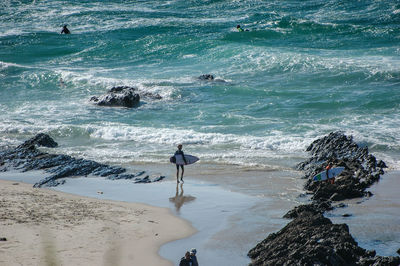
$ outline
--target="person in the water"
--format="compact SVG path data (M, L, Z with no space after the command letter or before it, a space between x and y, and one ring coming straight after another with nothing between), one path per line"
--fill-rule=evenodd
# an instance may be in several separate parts
M62 30L60 34L64 34L62 33L66 34L70 34L70 31L67 27L67 25L64 25Z
M240 25L236 25L238 26L236 27L239 32L248 31L250 31L248 29L244 30L243 27L242 29Z

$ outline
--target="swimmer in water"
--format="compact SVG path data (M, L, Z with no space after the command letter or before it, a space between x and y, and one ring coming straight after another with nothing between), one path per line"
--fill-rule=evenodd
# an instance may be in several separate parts
M236 27L239 32L247 31L246 32L250 30L246 29L244 31L243 27L242 29L240 25L237 25Z
M70 32L68 28L67 29L67 25L64 25L62 30L60 34L64 34L62 33L66 34L70 34Z

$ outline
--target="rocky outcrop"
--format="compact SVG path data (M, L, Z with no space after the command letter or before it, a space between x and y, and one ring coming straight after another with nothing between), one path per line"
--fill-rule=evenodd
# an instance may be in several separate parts
M211 81L214 80L214 76L210 74L202 74L204 75L200 75L198 78L198 79L203 80Z
M380 175L384 174L384 169L387 165L382 161L377 159L368 152L368 147L361 147L354 142L352 136L348 137L341 132L334 132L326 136L313 142L306 150L312 155L308 160L299 164L297 169L305 171L305 178L307 178L305 189L314 192L313 199L318 200L330 200L335 201L371 195L371 193L366 193L365 190L380 179ZM334 184L327 182L316 182L312 181L312 177L324 170L328 162L332 162L335 166L341 166L346 168L335 180Z
M290 219L297 218L301 213L305 212L310 213L315 215L318 214L322 214L326 211L328 210L332 210L333 208L330 201L325 201L318 203L319 202L314 202L310 204L308 204L300 205L291 210L284 215L283 218L286 218Z
M135 183L147 183L159 181L165 178L164 176L148 176L144 170L133 174L127 173L125 168L106 165L90 160L80 159L61 154L50 154L39 150L36 146L56 147L57 143L49 136L45 134L39 134L15 148L6 148L0 151L0 171L6 171L11 168L23 171L38 170L43 170L50 174L48 177L46 177L34 185L35 187L48 186L56 186L65 182L63 178L79 176L86 176L91 175L105 177L109 179L130 179Z
M251 265L394 265L399 265L400 261L400 257L384 257L376 256L375 251L368 251L360 247L350 234L347 224L333 224L329 219L318 213L303 211L297 217L278 232L271 234L264 240L255 247L249 251L248 256L253 259Z
M43 133L39 133L34 137L26 141L18 147L21 148L28 148L28 149L35 145L40 146L46 147L53 148L57 147L59 145L48 135Z
M211 74L204 74L202 75L201 75L198 77L197 78L202 81L207 81L222 82L226 82L225 80L221 79L215 79L213 75Z
M125 86L118 86L112 88L105 94L99 97L95 96L91 97L90 101L97 105L101 106L120 107L128 107L126 108L138 107L140 103L140 99L143 98L147 99L158 100L163 99L159 94L155 94L150 92L141 92L136 88Z
M305 187L312 195L312 203L298 206L286 213L283 218L295 219L278 232L271 234L254 248L249 251L248 256L253 259L251 265L394 265L400 265L400 257L384 257L376 256L375 251L368 251L360 247L350 234L346 224L334 224L327 218L323 216L324 212L339 207L347 207L342 202L333 206L333 202L357 197L372 196L370 192L364 191L381 177L386 166L383 161L378 161L373 155L369 154L367 147L361 147L354 142L352 137L348 137L341 132L334 132L313 142L307 149L312 156L306 161L298 165L298 169L305 171L306 182ZM338 176L333 184L325 181L317 182L312 181L313 176L324 170L328 162L332 162L336 166L342 166L346 169Z
M92 102L100 106L104 106L115 107L117 106L122 107L126 107L130 108L138 106L140 101L140 95L135 92L136 90L135 88L125 87L115 87L110 90L106 94L99 97L94 96L89 100Z

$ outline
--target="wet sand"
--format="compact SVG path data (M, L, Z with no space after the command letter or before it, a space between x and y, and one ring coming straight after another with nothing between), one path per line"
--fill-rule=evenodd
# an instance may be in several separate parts
M378 255L387 256L398 256L397 250L400 246L400 171L387 171L381 178L379 182L374 185L369 189L374 195L370 198L356 199L343 201L349 207L337 209L326 214L334 223L344 223L348 224L350 232L361 247L368 249L372 249L376 250ZM343 217L344 214L349 214L349 217Z
M6 238L6 241L0 241L0 265L173 265L171 262L159 256L158 251L161 245L170 241L189 236L195 232L194 228L184 221L171 214L168 209L149 206L144 204L115 202L83 197L50 190L33 188L31 184L0 180L0 223L1 227L0 238Z
M163 257L176 263L182 257L185 251L195 247L198 251L198 258L202 265L247 265L250 261L247 255L248 250L270 233L278 230L286 224L288 220L282 219L282 215L289 209L298 204L299 187L303 180L296 179L293 173L282 171L251 171L234 167L199 165L195 167L186 167L185 183L177 185L175 177L175 169L172 165L142 166L135 166L136 170L142 168L156 174L160 173L168 175L165 181L151 184L134 184L128 180L108 180L98 177L76 178L69 178L64 185L53 188L56 190L95 198L131 202L147 203L154 206L170 208L175 215L191 222L198 232L191 237L172 242L162 246L159 253ZM26 180L24 174L10 173L8 177L14 180ZM31 184L41 177L39 172L35 178L30 177ZM0 178L6 178L1 173ZM102 190L102 194L96 193Z
M163 174L167 176L166 180L158 183L148 184L134 184L128 180L119 180L113 181L95 177L66 179L66 184L53 188L57 190L100 199L107 199L120 201L146 203L154 206L170 208L173 214L190 222L199 231L190 237L170 242L162 246L159 252L161 256L175 263L181 258L186 250L197 248L199 262L203 265L247 265L250 261L247 255L248 250L253 247L271 233L278 231L291 220L281 218L285 213L295 206L307 201L307 197L301 196L304 192L302 188L305 180L301 179L302 173L288 169L249 169L233 166L196 164L185 168L185 183L177 185L175 177L175 168L168 164L163 165L140 165L133 167L137 170L143 168L155 174ZM352 219L366 226L376 221L359 219L354 215ZM378 193L368 201L375 198L384 205L385 191L381 197L377 197ZM368 206L366 212L374 212L375 206ZM366 239L373 239L372 234L366 233ZM350 208L339 209L350 213ZM390 231L383 228L382 235ZM387 178L391 185L395 180ZM362 247L372 249L366 246L360 241ZM387 206L381 206L384 213ZM349 223L351 233L353 233L351 223ZM394 222L387 219L387 223L391 224ZM382 184L388 174L383 176ZM397 204L394 211L399 211ZM354 237L359 238L354 231ZM388 241L389 245L396 243ZM336 222L349 222L345 220ZM378 254L382 254L378 248ZM31 179L32 184L36 181Z

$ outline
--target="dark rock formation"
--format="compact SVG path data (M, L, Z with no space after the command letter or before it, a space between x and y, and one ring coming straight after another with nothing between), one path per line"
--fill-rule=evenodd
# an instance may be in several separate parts
M136 90L135 88L125 87L115 87L108 91L108 93L99 97L94 96L89 100L100 106L105 106L116 107L114 106L126 107L130 108L138 106L140 101L140 95L135 92Z
M125 86L116 86L118 87L114 87L109 90L109 93L121 93L126 90L130 90L138 93L141 99L142 98L147 98L157 100L159 100L163 98L158 94L153 93L140 91L136 88Z
M225 80L221 79L215 79L213 75L211 74L202 74L204 75L200 75L198 78L199 80L206 81L222 82L226 82Z
M380 175L384 174L385 163L380 160L378 161L373 155L369 154L367 147L360 147L354 142L352 136L348 137L341 132L335 132L313 142L307 149L311 154L310 159L298 165L298 170L305 170L305 177L308 179L305 185L306 189L314 193L313 199L318 200L327 200L338 201L352 198L361 197L366 194L365 189L371 186L372 184L380 179ZM312 177L324 170L329 161L335 165L345 167L345 169L336 179L334 184L323 182L316 182L312 181Z
M214 76L210 74L204 74L198 77L198 79L202 80L206 80L210 81L214 80Z
M58 180L62 178L77 176L85 176L90 175L106 177L110 179L130 179L137 183L148 183L162 180L165 176L159 176L151 177L145 174L145 170L134 174L128 174L124 168L102 164L91 160L79 159L67 155L59 154L51 154L43 152L37 149L35 145L46 145L49 147L56 147L57 143L49 136L45 134L39 134L15 148L7 148L0 151L0 171L6 171L11 168L23 171L36 170L44 170L51 175L43 179L34 185L34 187L40 187L44 185L49 186L56 186L65 182L65 180Z
M300 213L306 212L314 214L322 214L326 211L328 210L332 210L333 208L330 201L325 201L318 203L319 202L314 202L310 204L308 204L300 205L291 210L284 215L283 218L293 219L298 217Z
M52 148L56 147L59 145L48 135L43 133L39 133L34 137L26 141L18 147L23 148L30 148L30 147L35 145L40 146Z
M394 265L399 265L400 261L400 257L377 257L375 251L368 251L360 247L350 234L347 224L333 224L330 220L319 213L316 214L308 211L303 211L292 221L277 233L270 234L266 239L261 242L255 247L249 251L248 256L253 259L251 265Z
M324 212L336 208L347 207L343 202L332 206L332 202L352 198L372 195L373 194L364 190L380 179L380 175L384 173L385 163L381 161L377 161L375 157L368 153L368 148L358 146L351 137L347 137L341 132L335 132L313 142L307 149L312 155L310 159L298 165L298 169L305 171L307 180L305 187L312 195L312 203L298 206L285 214L283 218L295 218L289 224L277 233L271 234L250 251L248 255L252 260L251 265L394 265L400 265L400 257L384 257L376 256L375 251L367 251L359 246L349 233L347 225L343 224L334 224L327 218L323 217ZM335 165L345 167L344 171L338 176L333 184L326 182L313 182L311 177L324 170L329 161ZM345 217L352 216L346 213Z
M141 92L136 88L125 86L118 86L110 89L106 94L99 97L95 96L91 97L90 101L98 105L103 106L109 106L113 107L117 106L130 108L139 106L141 98L146 98L148 99L159 100L163 98L159 94L155 94L150 92Z
M160 95L156 93L156 94L149 92L140 92L140 96L143 98L145 98L155 100L160 100L162 99L162 95L161 97Z

